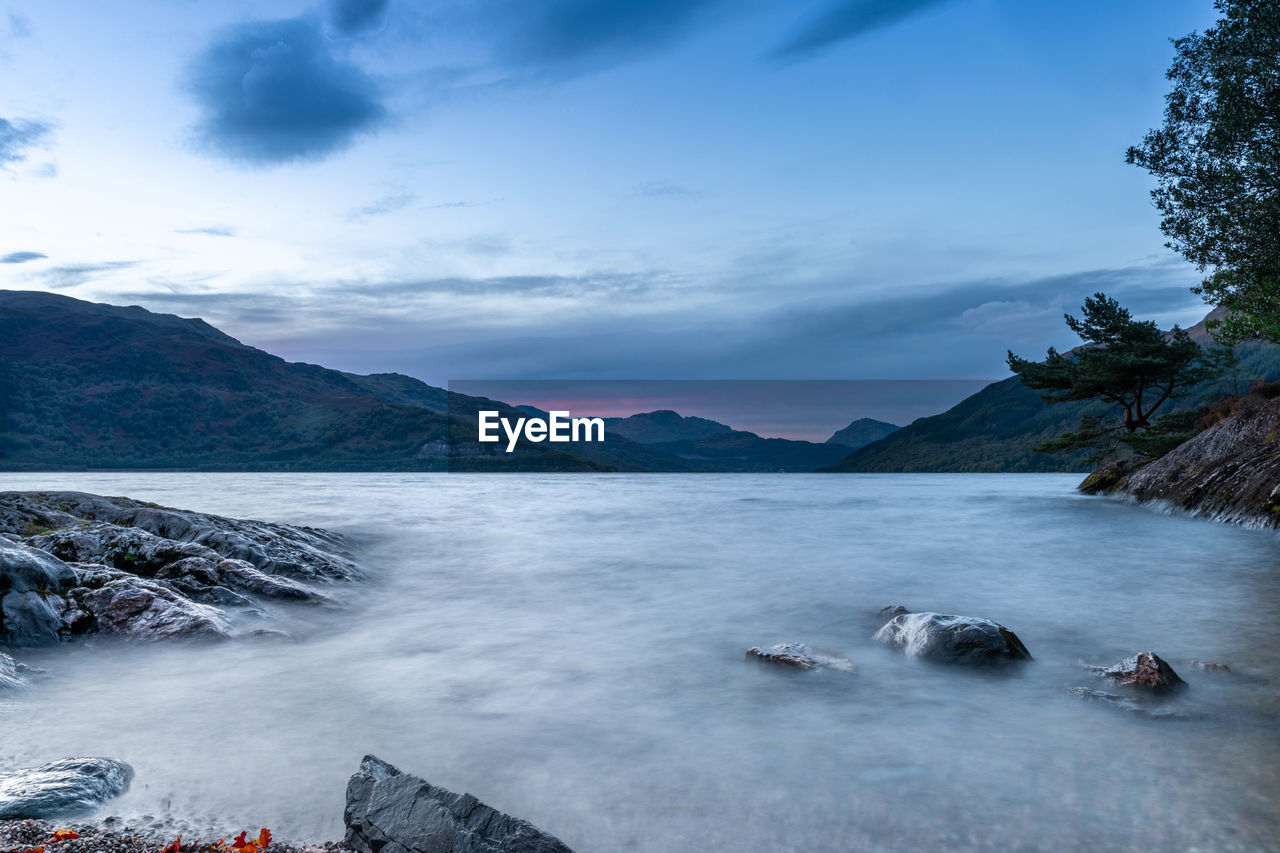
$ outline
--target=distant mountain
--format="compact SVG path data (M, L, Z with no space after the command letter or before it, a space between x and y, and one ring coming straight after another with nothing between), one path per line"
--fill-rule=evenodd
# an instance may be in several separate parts
M818 468L835 464L847 454L849 449L843 445L822 444L778 438L763 438L751 432L732 431L716 433L701 439L659 443L648 446L654 449L672 454L699 470L735 472L811 472Z
M860 418L852 422L846 427L835 432L825 443L832 444L837 444L853 449L857 449L887 436L901 427L890 423L868 418Z
M1090 402L1047 404L1015 376L988 386L942 414L920 419L858 450L827 470L840 472L1079 472L1089 470L1088 452L1045 454L1033 451L1038 444L1078 427L1083 413L1103 414L1106 407ZM1280 379L1280 347L1255 340L1236 347L1240 363L1237 377L1224 377L1195 389L1189 396L1172 401L1164 411L1194 409L1225 396L1247 392L1253 381ZM1188 330L1202 343L1210 342L1201 321Z
M141 308L91 303L54 294L0 290L0 470L49 470L123 468L247 470L684 470L680 460L622 438L601 444L523 444L511 455L476 441L475 412L483 406L514 414L505 404L454 394L399 374L360 376L282 359L243 344L200 320L153 313Z
M651 412L637 414L624 418L605 418L606 429L640 443L649 445L669 442L694 441L718 434L734 432L732 428L716 421L694 416L682 416L672 410L659 410Z

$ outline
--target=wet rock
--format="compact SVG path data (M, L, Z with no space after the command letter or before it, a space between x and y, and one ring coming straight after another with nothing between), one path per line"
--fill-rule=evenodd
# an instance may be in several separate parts
M1204 671L1215 672L1230 672L1231 668L1228 664L1216 662L1197 660L1188 660L1185 665Z
M875 633L875 640L902 649L908 656L948 662L971 663L997 663L1018 660L1030 660L1031 656L1024 645L1014 633L1000 624L982 618L921 612L897 615Z
M19 669L19 665L12 657L0 652L0 690L18 688L26 685L26 681Z
M878 614L882 617L888 619L909 613L909 609L902 605L887 605L879 609Z
M0 531L23 535L35 531L43 533L95 522L144 531L164 540L201 545L226 558L246 561L268 575L280 575L303 581L355 580L360 574L342 537L326 530L251 520L240 520L175 509L121 497L106 497L77 492L0 492Z
M835 656L817 652L805 643L784 643L775 645L766 649L758 647L749 648L746 653L748 658L797 668L803 670L809 670L824 667L846 671L853 671L853 665L848 660Z
M525 821L497 811L468 794L456 794L408 774L372 756L366 756L348 784L344 818L347 828L346 842L359 853L535 853L572 853L566 845Z
M230 628L227 618L220 610L185 598L164 584L113 570L103 570L88 577L89 584L75 589L70 593L76 607L67 609L68 614L79 611L88 614L94 632L148 641L178 638L220 639L230 637Z
M59 761L36 768L0 773L0 820L37 818L64 813L90 809L126 791L133 777L133 770L129 765L112 759L98 758L73 758Z
M1186 686L1184 682L1168 663L1152 652L1144 651L1130 657L1110 667L1090 667L1096 674L1113 679L1120 685L1152 691L1165 691Z
M62 561L42 551L7 540L0 540L0 644L15 646L32 646L57 641L61 626L58 597L76 582L75 572Z

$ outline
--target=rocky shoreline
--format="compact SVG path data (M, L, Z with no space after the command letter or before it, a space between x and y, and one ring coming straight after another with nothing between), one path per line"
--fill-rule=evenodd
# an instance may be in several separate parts
M1145 462L1119 460L1090 475L1079 487L1083 493L1122 496L1130 500L1217 521L1252 527L1280 528L1280 400L1256 393L1232 400L1229 414L1159 458Z

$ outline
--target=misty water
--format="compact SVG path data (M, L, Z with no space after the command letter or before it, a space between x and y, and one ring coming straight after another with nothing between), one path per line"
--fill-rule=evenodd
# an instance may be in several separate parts
M1280 541L1273 534L1198 521L1074 493L1077 477L1056 475L621 475L615 476L469 475L6 474L0 489L71 488L227 515L323 526L353 537L370 580L342 590L343 609L276 610L278 621L299 639L198 645L79 643L23 655L53 675L0 704L0 766L25 766L79 753L127 760L138 771L132 790L96 813L200 834L266 826L293 840L341 837L344 784L365 752L529 820L581 851L915 851L922 850L1259 851L1280 849L1280 574ZM871 641L888 604L994 618L1019 634L1036 660L1005 670L973 670L912 660ZM1079 663L1109 664L1148 648L1170 661L1191 685L1175 702L1191 719L1150 719L1085 702L1067 692L1074 685L1102 687ZM857 671L795 671L744 661L747 646L796 640L850 659ZM1183 664L1190 658L1228 662L1233 672L1203 672Z

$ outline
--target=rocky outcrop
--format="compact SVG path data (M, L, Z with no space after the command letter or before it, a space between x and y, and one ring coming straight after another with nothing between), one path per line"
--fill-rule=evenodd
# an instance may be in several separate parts
M525 821L497 811L468 794L456 794L408 774L372 756L366 756L348 784L344 818L347 828L346 842L359 853L572 853L566 845Z
M998 663L1031 659L1031 655L1017 636L1002 625L982 618L941 614L930 612L917 612L895 616L874 635L877 641L902 649L909 656L954 663Z
M0 690L12 689L25 686L24 669L12 657L0 652Z
M1155 460L1141 464L1130 461L1115 462L1090 476L1080 487L1085 493L1122 495L1142 503L1151 502L1199 516L1232 523L1271 528L1280 526L1280 399L1265 400L1255 395L1237 401L1235 412Z
M824 667L848 672L854 669L853 664L846 659L833 655L817 652L805 643L781 643L768 648L754 647L747 649L746 654L749 659L788 666L803 670L810 670Z
M133 770L129 765L112 759L98 758L72 758L55 762L36 768L0 773L0 819L30 819L89 809L126 791L133 777Z
M176 510L123 498L107 498L75 492L0 493L0 644L28 647L93 632L149 640L179 637L216 638L231 636L226 608L250 609L265 601L323 604L331 600L318 586L356 578L359 573L341 537L325 531Z
M1109 667L1091 667L1092 671L1101 676L1113 679L1118 685L1156 692L1170 690L1186 686L1185 682L1166 661L1150 651L1143 651Z

